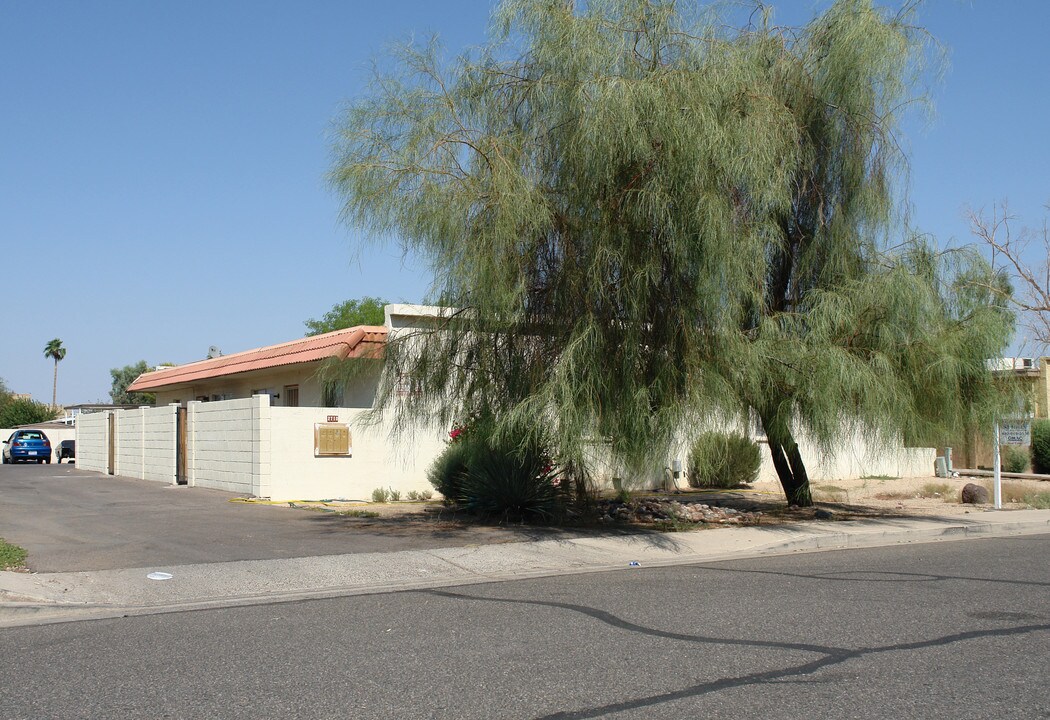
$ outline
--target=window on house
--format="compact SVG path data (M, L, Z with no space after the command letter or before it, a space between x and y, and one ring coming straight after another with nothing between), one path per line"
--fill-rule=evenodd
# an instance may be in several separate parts
M284 386L283 392L284 394L284 401L283 405L287 407L299 407L299 388L296 384L291 386Z

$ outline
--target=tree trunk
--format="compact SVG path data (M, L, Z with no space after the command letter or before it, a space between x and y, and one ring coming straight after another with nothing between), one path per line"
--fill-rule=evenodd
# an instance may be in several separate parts
M53 394L52 407L53 408L57 407L57 358L54 362Z
M771 432L772 425L765 416L760 416L766 434L773 462L789 505L808 507L813 504L807 472L797 445L789 431Z

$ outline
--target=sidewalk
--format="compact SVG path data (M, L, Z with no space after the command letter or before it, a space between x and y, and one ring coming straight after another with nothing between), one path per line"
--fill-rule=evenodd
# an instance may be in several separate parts
M406 551L81 572L39 573L0 572L0 627L70 620L100 618L450 586L557 575L615 570L632 571L634 562L643 568L803 552L1050 532L1050 509L1003 512L989 511L966 516L812 522L770 527L745 527L672 534L653 533L610 537L566 539ZM171 580L152 580L146 576L155 570L172 574Z

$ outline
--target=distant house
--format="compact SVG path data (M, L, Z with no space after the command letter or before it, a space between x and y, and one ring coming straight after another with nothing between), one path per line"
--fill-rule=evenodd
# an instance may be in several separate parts
M380 357L389 329L383 326L359 326L319 335L144 373L129 386L129 391L155 393L157 406L175 403L185 405L192 400L206 402L248 398L254 395L268 395L273 407L330 407L371 408L376 386L366 382L347 388L337 396L327 395L316 377L320 365L331 358L346 360Z
M987 364L994 375L1004 380L1016 382L1025 401L1026 407L1018 412L1019 415L1027 415L1034 419L1047 419L1050 415L1050 357L1045 356L1040 358L1008 357L995 359ZM987 433L991 429L987 427L985 433L978 432L975 436L955 443L953 448L954 466L960 468L979 469L991 469L994 463L994 447L987 441Z
M1028 411L1034 418L1043 419L1050 417L1050 357L1035 358L1010 357L994 360L990 364L992 372L999 377L1013 379L1021 384L1023 394L1028 405Z

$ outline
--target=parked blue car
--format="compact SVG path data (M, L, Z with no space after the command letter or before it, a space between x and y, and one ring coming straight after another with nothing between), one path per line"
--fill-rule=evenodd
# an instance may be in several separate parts
M52 449L50 441L41 430L15 430L3 444L2 457L3 464L13 463L21 461L35 461L39 463L51 463Z

